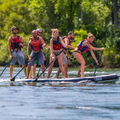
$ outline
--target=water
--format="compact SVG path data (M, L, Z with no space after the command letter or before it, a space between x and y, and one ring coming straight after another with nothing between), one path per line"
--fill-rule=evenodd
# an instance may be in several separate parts
M39 83L35 84L30 84L16 83L10 84L10 82L0 82L0 120L8 120L6 119L13 120L67 120L102 120L119 120L120 118L120 76L119 78L119 80L114 84L109 83L105 84L89 83L83 84L79 83L61 84L56 83L50 84L49 83L43 84ZM97 69L96 75L103 75L115 73L116 73L119 77L120 75L120 69ZM69 68L68 73L69 77L75 77L77 73L77 68ZM9 68L7 68L5 72L1 77L1 79L8 79L9 77ZM85 69L85 75L88 76L92 75L94 72L94 68L92 69ZM15 78L24 78L24 74L23 71ZM14 68L13 76L21 69L19 68ZM54 77L56 73L57 68L54 68L51 77ZM3 69L3 67L0 68L0 74ZM47 70L46 72L46 77L47 75Z

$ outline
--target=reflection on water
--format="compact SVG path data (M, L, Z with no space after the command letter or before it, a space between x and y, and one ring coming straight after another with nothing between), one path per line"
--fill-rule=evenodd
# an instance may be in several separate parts
M90 82L68 83L58 83L60 82L52 83L32 83L8 82L4 82L2 81L9 78L9 68L7 68L3 75L1 76L0 89L1 87L0 94L0 119L3 120L9 119L12 120L62 120L66 119L71 120L97 120L95 119L101 120L105 119L106 120L119 120L120 116L120 77L119 80L115 83L105 83L107 84L99 83L100 84ZM120 69L97 69L96 75L104 75L116 73L119 77L120 75ZM76 77L77 72L78 68L69 68L68 73L69 77ZM93 74L94 72L94 68L92 69L85 69L85 76L89 76ZM15 78L24 78L24 76L23 71ZM54 68L51 77L55 77L57 68ZM15 68L13 74L13 76L21 69L19 68ZM0 67L0 73L4 68ZM46 77L47 75L47 70L45 73ZM38 67L37 70L39 69Z

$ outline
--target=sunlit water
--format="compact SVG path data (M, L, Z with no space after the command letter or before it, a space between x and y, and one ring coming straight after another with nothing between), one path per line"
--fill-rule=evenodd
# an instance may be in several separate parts
M19 83L14 82L13 84L10 84L10 82L0 82L0 120L55 120L62 120L66 119L69 120L119 120L120 118L120 69L102 69L98 68L96 72L96 75L104 75L116 73L119 77L119 79L115 84L107 83L108 84L88 83L84 84L78 83L70 83L66 84L54 83L49 84L49 83L42 84L40 83L35 84ZM68 73L69 77L76 77L77 72L78 68L69 68ZM9 68L6 69L6 70L0 78L1 80L10 78L9 77ZM85 69L85 76L91 76L94 72L95 68L91 69ZM14 77L21 68L14 68L13 77ZM24 78L24 74L23 71L15 78ZM51 77L55 77L57 68L54 68ZM1 67L0 70L0 74L4 68L5 67ZM47 69L45 73L46 77L47 75ZM37 72L39 68L37 68L36 74Z

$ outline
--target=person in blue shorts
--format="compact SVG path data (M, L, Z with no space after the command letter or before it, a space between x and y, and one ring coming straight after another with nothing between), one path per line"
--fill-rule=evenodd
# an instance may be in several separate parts
M31 38L28 44L27 50L28 56L30 62L28 63L27 72L27 78L29 78L29 74L31 69L31 66L34 66L34 63L36 59L38 60L38 64L41 65L42 71L45 69L44 63L44 59L42 49L44 47L46 47L46 44L42 38L37 36L37 32L38 31L34 30L33 29ZM31 55L29 51L31 48L32 50ZM43 79L44 77L44 72L42 75Z
M8 47L10 55L10 61L11 59L10 66L10 80L12 78L13 68L13 67L15 64L16 60L18 60L19 64L20 65L24 66L25 64L24 56L22 50L21 52L21 48L25 45L23 40L21 36L17 35L17 31L18 33L17 28L16 26L13 26L11 29L12 36L10 38L9 36L8 43ZM26 76L26 67L22 70L24 70L25 78Z

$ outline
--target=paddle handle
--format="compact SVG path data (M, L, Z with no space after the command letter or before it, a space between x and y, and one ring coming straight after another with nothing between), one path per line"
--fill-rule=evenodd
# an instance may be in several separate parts
M100 62L102 54L103 54L103 50L102 49L101 55L98 60L98 62ZM95 76L95 75L98 65L96 65L95 70L93 75Z
M39 75L39 74L41 67L40 67L37 74L37 78ZM46 54L45 57L45 59L47 55L50 49L48 49Z
M2 73L0 74L0 78L3 73L9 64L14 59L14 56L12 60L9 60L9 61L3 70ZM16 54L19 48L20 48L20 46L17 48L17 50L16 50ZM15 56L15 55L14 55Z

